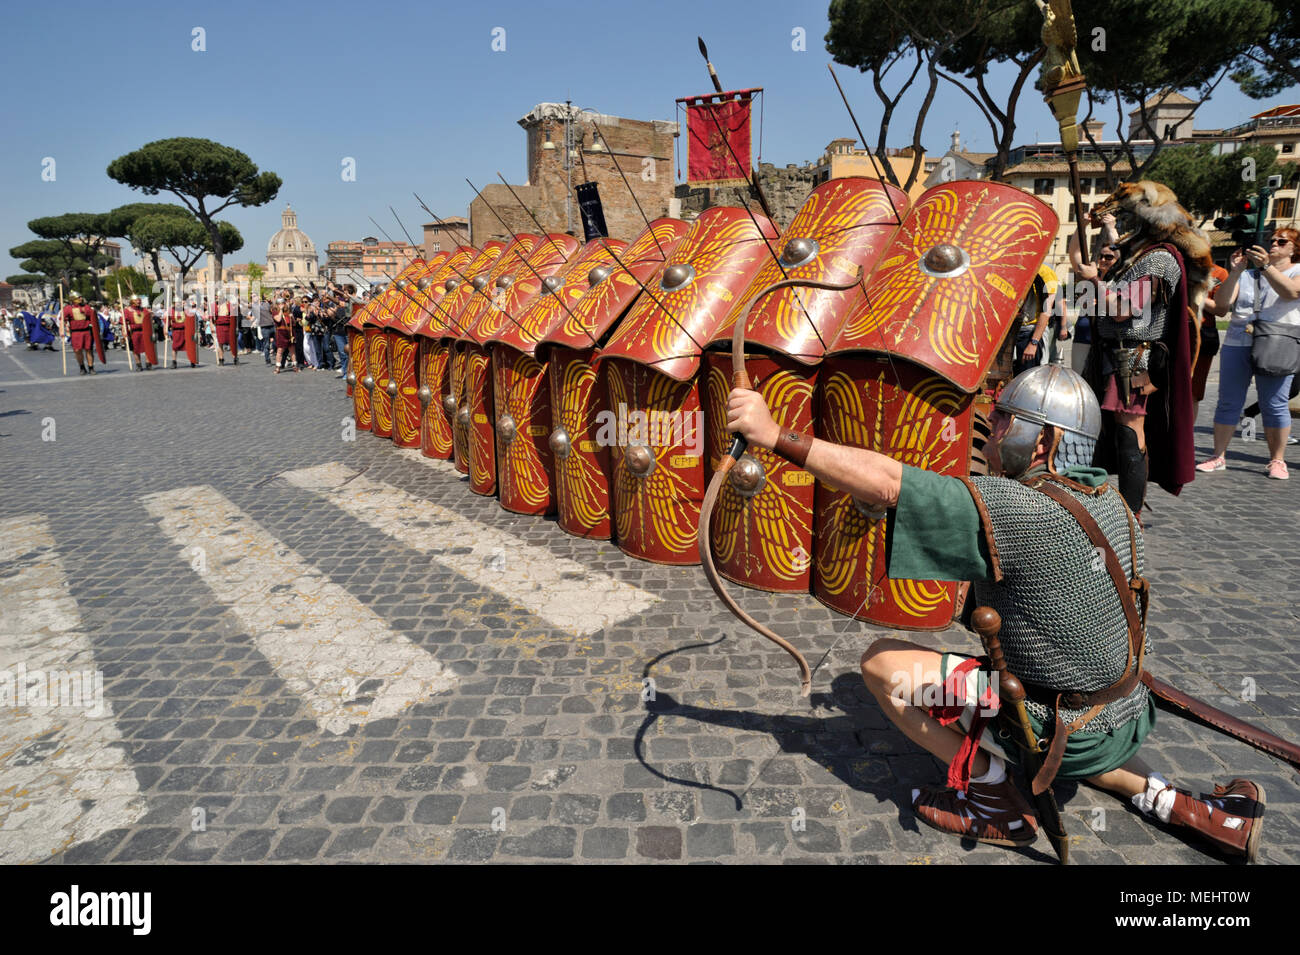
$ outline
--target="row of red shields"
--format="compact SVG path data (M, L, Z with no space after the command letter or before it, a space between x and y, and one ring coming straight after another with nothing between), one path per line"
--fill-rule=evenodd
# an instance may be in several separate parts
M714 207L691 222L658 218L630 242L528 233L415 261L350 321L350 390L358 428L434 458L453 459L477 494L497 496L503 508L519 514L556 515L560 528L574 536L613 540L629 556L665 564L697 564L700 505L711 474L731 442L724 425L734 325L743 320L748 373L782 427L885 453L916 467L958 476L980 470L978 433L996 387L1009 376L1009 348L1020 307L1059 227L1051 208L1013 186L977 181L943 182L909 203L905 194L874 179L844 177L817 186L784 232L746 208ZM729 474L707 530L720 573L738 584L772 592L807 592L839 611L886 627L943 630L956 610L957 585L949 582L890 580L884 572L886 524L847 494L764 450L753 448ZM788 278L848 287L838 290L786 287L759 297L761 290Z

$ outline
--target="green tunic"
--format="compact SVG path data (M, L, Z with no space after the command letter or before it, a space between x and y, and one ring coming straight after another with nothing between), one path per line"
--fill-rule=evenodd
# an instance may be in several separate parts
M889 516L887 563L890 578L958 581L993 580L993 569L980 516L969 491L960 480L904 465L898 504ZM1085 778L1120 767L1135 754L1155 724L1155 705L1153 697L1138 718L1110 732L1076 732L1069 737L1059 775L1065 778ZM1099 487L1107 481L1104 470L1088 467L1071 467L1063 476L1090 487ZM962 659L956 655L945 655L942 676L946 680L949 667ZM1036 734L1041 738L1045 731L1039 720L1029 714ZM987 677L982 673L980 689L983 693Z

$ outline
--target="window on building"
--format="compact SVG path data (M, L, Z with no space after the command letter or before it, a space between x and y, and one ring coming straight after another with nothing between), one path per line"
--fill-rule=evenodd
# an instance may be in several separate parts
M1295 212L1296 200L1293 198L1279 198L1274 200L1273 207L1273 218L1278 221L1293 219Z
M1282 143L1280 151L1283 154L1293 154L1295 151L1295 143Z
M1093 179L1084 177L1080 179L1080 194L1083 195L1089 194L1093 191L1092 187Z
M1053 178L1036 178L1034 181L1034 188L1033 190L1035 195L1050 195L1054 192L1055 182Z
M1072 202L1068 204L1068 222L1072 223L1076 221L1076 217L1075 208Z
M294 263L291 261L287 263L288 267L288 270L291 274L294 270Z

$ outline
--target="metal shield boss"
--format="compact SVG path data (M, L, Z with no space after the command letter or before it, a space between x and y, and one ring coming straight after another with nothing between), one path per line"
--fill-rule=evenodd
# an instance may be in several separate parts
M544 239L532 233L520 233L510 241L485 274L472 277L471 285L483 278L482 288L474 289L458 319L465 333L480 341L484 341L490 333L507 322L500 310L511 285L528 273L525 261Z
M349 327L348 333L349 361L350 372L356 380L350 388L353 403L356 426L359 430L370 430L372 425L371 397L369 391L360 385L360 377L364 377L369 366L366 332Z
M815 188L773 247L780 261L770 253L709 344L728 347L736 321L745 321L746 346L762 346L746 356L747 370L778 424L802 434L815 431L814 392L824 345L835 337L852 303L861 297L860 286L839 292L805 287L778 289L753 300L763 290L785 278L842 285L871 270L907 208L908 198L901 191L862 177L831 180ZM710 529L712 550L719 573L737 583L769 591L800 592L809 589L813 548L814 479L810 473L765 450L752 447L721 488ZM731 385L730 349L708 354L706 404L710 471L729 445L724 408Z
M479 332L482 340L506 343L517 350L531 354L556 317L563 313L550 289L563 290L570 270L582 256L601 252L599 246L594 243L582 248L573 236L552 233L542 237L515 276L501 276L512 279L494 299L494 306L480 323Z
M493 495L497 490L495 415L490 357L484 347L471 342L462 346L465 352L465 406L468 411L467 435L470 488L474 493L487 496Z
M493 344L491 360L497 398L497 455L500 504L506 510L522 514L546 514L554 511L553 453L548 442L551 431L551 397L546 365L523 352L502 344Z
M371 433L379 437L391 438L393 426L393 400L387 391L387 384L390 379L389 356L389 340L385 329L368 323L365 331L367 347L368 373L374 384L370 390L372 419Z
M422 407L420 402L417 364L418 344L414 336L391 327L386 333L389 349L391 374L387 389L392 398L392 412L393 416L392 439L397 447L416 448L420 446Z
M463 345L456 344L451 346L449 365L451 369L449 382L451 389L450 396L455 407L452 417L453 451L453 461L457 470L462 473L469 474L469 442L468 438L470 419L469 409L466 403L466 378L467 356Z
M808 592L811 570L814 481L811 473L762 448L752 445L724 481L713 514L710 530L713 556L719 573L738 584L774 592ZM814 394L818 370L782 355L755 352L746 354L746 366L754 385L781 426L806 434L814 431ZM726 424L726 400L731 388L732 361L729 353L711 351L706 354L705 386L706 436L710 476L731 443Z
M603 433L615 444L611 455L614 510L619 547L633 556L661 563L698 564L697 542L699 511L704 492L704 439L698 378L703 344L708 342L769 254L767 245L778 233L769 221L733 207L715 207L702 213L662 266L646 283L653 294L638 298L601 352L602 367L606 369L610 428Z
M953 476L970 474L977 408L978 395L1018 313L1019 306L1057 230L1057 218L1048 206L1014 187L988 182L957 181L930 188L908 212L866 282L866 295L854 303L829 351L822 373L818 435L830 441L872 449L913 466ZM816 497L814 595L833 608L883 626L923 630L944 629L956 608L957 583L890 579L885 569L886 523L866 513L845 491L819 484Z
M504 251L506 244L498 240L491 240L484 243L478 253L468 265L460 269L460 274L451 273L457 279L465 278L449 290L445 288L448 282L444 282L445 293L438 302L440 307L437 311L440 318L444 320L445 326L435 331L436 334L459 340L465 338L469 328L465 322L463 313L477 296L475 281L481 279L486 288L487 275Z
M698 564L697 534L700 506L704 494L703 436L697 380L678 381L633 361L614 359L600 363L606 379L609 406L599 418L594 439L597 445L609 448L613 508L619 548L633 557L665 564Z
M445 460L452 456L452 420L442 399L448 392L450 372L450 343L445 340L436 340L421 336L419 340L419 356L420 390L429 394L429 400L422 404L420 438L421 455L429 458Z
M587 538L609 539L611 535L610 500L611 465L609 444L596 441L597 429L609 417L605 389L598 385L598 375L591 363L591 349L580 351L552 345L548 350L551 400L552 433L548 440L554 459L554 488L559 527L571 535Z
M570 308L562 325L548 336L549 341L579 350L592 346L592 339L600 340L634 300L642 294L641 284L648 284L691 227L677 219L660 218L652 221L631 243L625 244L616 240L604 240L600 245L613 249L612 262L594 264L581 280L587 289Z

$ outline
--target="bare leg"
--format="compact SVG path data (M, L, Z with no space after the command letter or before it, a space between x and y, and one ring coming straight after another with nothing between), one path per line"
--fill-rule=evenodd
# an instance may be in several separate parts
M1122 798L1127 799L1145 791L1148 777L1152 771L1139 756L1134 756L1119 768L1088 778L1088 782L1098 787L1114 793Z
M938 758L946 766L956 755L965 736L962 730L945 727L912 702L922 698L924 686L941 685L940 653L903 641L883 639L875 641L862 657L861 666L864 681L888 718L910 739ZM983 776L989 769L989 757L982 750L976 755L972 770L972 777Z
M1214 423L1214 447L1213 456L1218 457L1223 456L1229 444L1233 434L1236 429L1236 425Z
M1275 428L1265 427L1266 440L1270 454L1270 460L1283 460L1291 428L1288 426L1284 428Z

